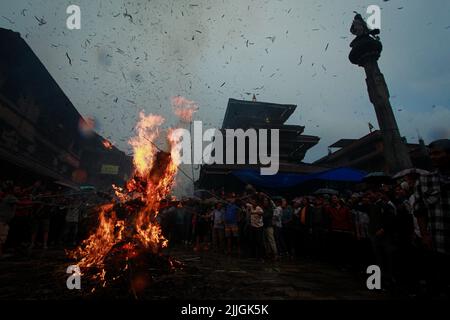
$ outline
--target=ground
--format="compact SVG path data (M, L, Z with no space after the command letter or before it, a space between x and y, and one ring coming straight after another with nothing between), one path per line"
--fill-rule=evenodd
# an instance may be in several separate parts
M182 263L184 267L168 274L155 277L152 284L137 298L142 299L206 299L263 300L272 299L276 300L293 299L309 300L320 299L381 299L398 298L383 292L368 290L365 285L365 275L339 269L332 265L312 259L283 260L276 262L261 262L254 259L245 259L206 252L197 253L188 248L171 248L166 253ZM71 299L122 298L135 299L133 295L124 288L114 288L102 289L93 294L82 284L82 290L68 290L66 286L66 268L72 263L66 256L63 250L36 251L29 257L14 256L0 260L0 299Z

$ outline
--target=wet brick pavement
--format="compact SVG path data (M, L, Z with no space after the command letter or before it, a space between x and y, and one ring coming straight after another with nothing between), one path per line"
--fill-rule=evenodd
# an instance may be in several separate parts
M342 271L334 266L311 259L283 260L276 262L262 262L251 259L238 258L206 252L197 253L187 248L176 248L166 252L183 264L184 268L169 274L156 277L153 282L139 298L144 299L198 299L275 300L296 299L305 300L324 299L328 300L345 299L379 299L402 298L377 291L371 291L366 288L364 276L352 272ZM125 289L109 289L96 294L91 294L82 281L82 290L68 290L66 286L66 269L71 263L62 250L50 250L46 251L36 251L29 257L12 257L0 260L0 299L61 299L94 298L135 298Z

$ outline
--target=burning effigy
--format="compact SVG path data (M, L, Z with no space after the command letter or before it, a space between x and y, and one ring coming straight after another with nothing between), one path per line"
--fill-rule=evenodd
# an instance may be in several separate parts
M161 250L168 245L168 240L164 238L157 217L161 207L161 201L169 196L176 177L178 152L176 146L179 138L176 134L176 130L167 130L165 138L170 151L164 151L157 147L155 142L162 134L161 126L165 119L158 115L146 115L141 111L139 121L136 127L137 134L129 142L133 149L134 176L123 187L113 186L117 201L98 207L98 225L93 233L76 248L68 253L70 257L76 260L83 276L89 277L95 284L91 291L95 291L98 286L105 287L114 282L120 281L128 283L135 294L140 292L151 283L153 273L168 272L182 265L170 257L163 255ZM197 110L189 107L187 113Z

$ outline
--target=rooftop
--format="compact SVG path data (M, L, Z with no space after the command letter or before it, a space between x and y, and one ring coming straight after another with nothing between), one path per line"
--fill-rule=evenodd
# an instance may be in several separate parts
M272 126L277 125L283 125L296 109L297 105L287 105L263 102L259 102L231 99L229 99L227 109L224 118L222 128L240 128L244 129L250 126L255 127L260 127L270 125Z

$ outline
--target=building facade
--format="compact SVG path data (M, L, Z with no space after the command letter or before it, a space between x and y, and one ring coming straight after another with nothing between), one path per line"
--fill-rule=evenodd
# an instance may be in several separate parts
M102 143L103 138L95 134L88 136L82 135L80 131L80 122L85 121L29 46L21 37L19 33L0 28L0 98L0 180L12 180L25 184L38 180L51 181L74 187L87 183L102 185L102 180L94 176L92 166L93 158L105 164L119 166L119 170L108 170L106 175L109 179L113 172L117 171L116 177L118 181L129 175L131 168L131 160L122 152L116 149L106 150ZM89 155L95 153L95 157ZM100 169L97 173L102 174Z
M383 138L380 131L376 130L358 139L342 139L329 146L330 153L326 156L314 162L315 165L331 168L342 167L348 167L363 170L369 172L389 172L391 171L385 158ZM431 169L431 164L424 142L420 138L420 142L417 144L406 143L412 162L414 167L426 170Z

